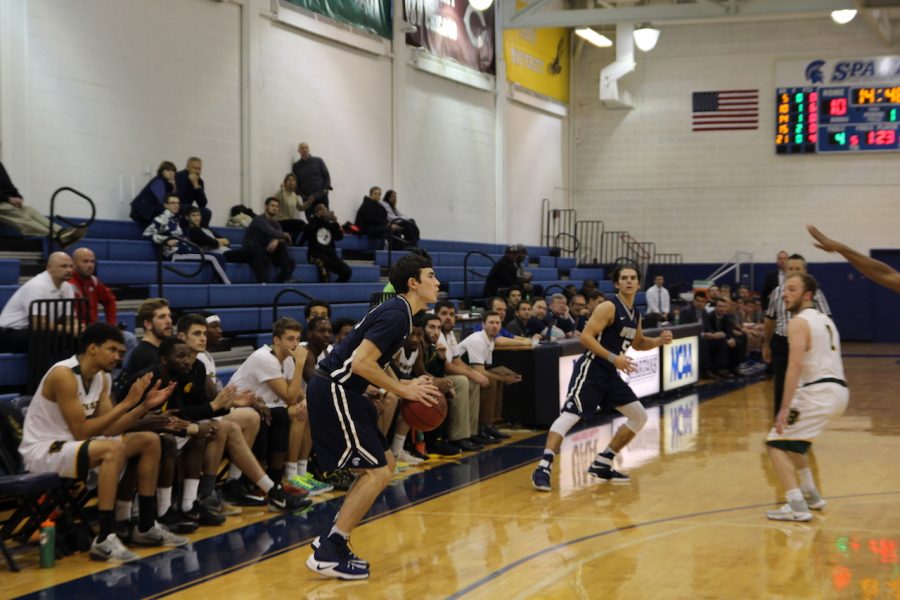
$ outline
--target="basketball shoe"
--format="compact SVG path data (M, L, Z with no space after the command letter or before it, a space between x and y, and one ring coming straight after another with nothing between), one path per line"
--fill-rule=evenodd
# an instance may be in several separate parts
M369 568L367 562L365 565L350 551L347 540L336 534L333 534L323 539L319 538L320 543L318 548L310 555L306 562L306 566L312 571L320 575L345 580L352 580L367 579L369 575Z
M810 512L805 501L801 503L786 503L777 509L767 511L767 518L771 520L786 521L798 521L803 522L812 520L813 516Z

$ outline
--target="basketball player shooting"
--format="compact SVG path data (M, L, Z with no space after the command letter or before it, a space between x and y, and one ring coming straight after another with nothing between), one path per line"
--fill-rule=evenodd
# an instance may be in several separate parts
M813 244L818 248L830 253L839 252L852 265L864 275L873 281L895 292L900 294L900 273L888 265L871 257L866 256L842 243L827 237L822 232L812 225L807 225L810 235L817 241Z
M369 563L355 555L349 548L349 536L391 479L395 465L393 456L378 426L378 414L374 404L363 395L369 384L393 393L400 398L434 407L441 398L441 393L428 376L399 381L385 373L385 368L410 334L414 315L436 301L439 285L430 260L422 256L410 254L397 261L392 268L389 279L398 295L375 308L319 363L307 389L308 412L314 447L320 467L327 472L346 467L352 469L358 477L349 490L330 532L312 541L313 553L305 563L309 569L324 576L349 580L369 578Z

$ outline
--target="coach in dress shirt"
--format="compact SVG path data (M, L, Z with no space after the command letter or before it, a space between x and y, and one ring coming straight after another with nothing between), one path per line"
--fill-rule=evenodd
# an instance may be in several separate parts
M670 308L670 296L668 291L664 286L664 277L661 275L657 275L654 280L654 286L647 290L646 295L648 313L655 313L660 315L664 321L669 318Z

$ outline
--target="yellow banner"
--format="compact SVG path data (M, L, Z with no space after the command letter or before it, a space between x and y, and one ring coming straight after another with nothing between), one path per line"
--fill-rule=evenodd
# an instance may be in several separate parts
M565 28L547 28L545 29L513 29L504 31L504 52L506 64L507 80L532 91L568 104L570 71L569 32ZM519 1L518 8L527 6Z

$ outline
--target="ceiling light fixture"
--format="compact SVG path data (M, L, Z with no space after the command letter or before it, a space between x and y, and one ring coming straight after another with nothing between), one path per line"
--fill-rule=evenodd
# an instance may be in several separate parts
M654 28L648 24L643 24L633 31L633 35L634 41L638 48L645 52L651 51L656 45L660 35L660 30Z
M840 25L846 24L853 20L857 14L857 10L853 9L843 9L841 10L835 10L830 13L831 19L836 23Z
M613 44L612 40L591 28L575 28L575 34L597 47L611 47Z
M469 4L476 10L482 12L488 9L492 4L494 0L469 0Z

